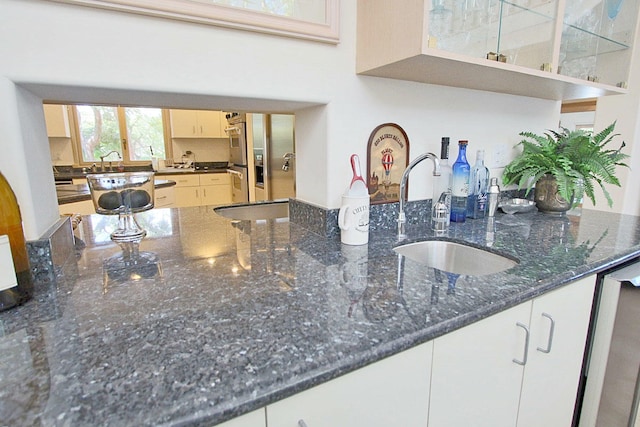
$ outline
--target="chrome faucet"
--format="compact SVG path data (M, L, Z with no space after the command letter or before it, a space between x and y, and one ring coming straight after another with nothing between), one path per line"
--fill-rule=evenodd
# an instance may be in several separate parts
M440 176L440 165L438 157L432 153L426 153L419 156L411 162L405 170L400 181L399 198L399 214L397 222L398 222L398 237L400 238L405 236L405 227L406 219L404 209L406 201L406 187L409 174L416 165L426 159L431 159L434 165L433 176Z
M122 159L120 153L114 150L102 156L100 156L100 163L101 171L104 172L105 170L104 163L104 159L114 153L115 153L118 155L118 159L120 160ZM112 166L110 169L111 173L113 171Z

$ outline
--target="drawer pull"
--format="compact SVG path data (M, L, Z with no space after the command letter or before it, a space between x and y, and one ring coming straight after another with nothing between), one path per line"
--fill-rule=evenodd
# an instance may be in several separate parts
M514 358L513 361L515 363L522 366L526 365L528 356L529 338L530 334L527 326L517 321L516 325L521 328L524 329L525 333L525 340L524 353L523 360L521 361Z
M550 353L552 346L553 338L554 336L555 322L551 315L550 315L546 313L542 313L542 316L548 318L550 321L550 326L547 345L546 349L544 349L540 347L537 348L538 351L545 353Z
M159 196L155 198L158 200L162 200L167 198L167 196Z

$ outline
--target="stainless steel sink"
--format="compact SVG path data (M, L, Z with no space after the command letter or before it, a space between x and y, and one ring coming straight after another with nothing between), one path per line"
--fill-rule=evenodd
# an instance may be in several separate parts
M259 203L254 204L240 205L225 206L214 208L214 212L224 217L237 220L261 220L281 218L287 218L289 214L288 206L289 207L288 201L281 202Z
M518 265L517 259L501 255L491 251L460 243L450 241L434 240L427 240L394 247L394 251L418 263L450 273L472 276L478 276L498 273Z

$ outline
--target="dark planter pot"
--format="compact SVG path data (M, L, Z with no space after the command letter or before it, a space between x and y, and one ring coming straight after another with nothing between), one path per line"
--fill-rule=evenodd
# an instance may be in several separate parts
M566 200L558 194L558 188L556 180L553 175L548 174L539 179L536 184L534 194L534 199L538 210L544 213L558 215L564 215L571 207L572 200L568 201Z

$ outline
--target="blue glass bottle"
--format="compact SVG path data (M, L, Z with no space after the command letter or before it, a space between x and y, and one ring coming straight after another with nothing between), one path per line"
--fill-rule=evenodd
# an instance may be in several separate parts
M466 153L468 142L467 140L461 140L458 142L459 148L458 157L452 167L452 187L451 214L450 218L452 222L464 222L466 218L467 199L469 194L470 165L467 160Z

